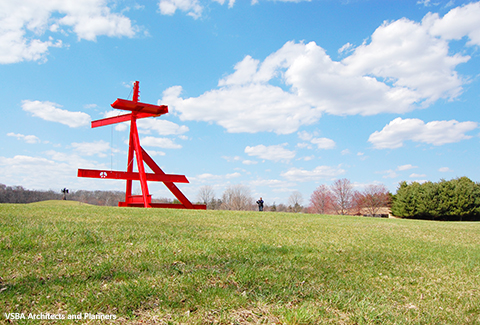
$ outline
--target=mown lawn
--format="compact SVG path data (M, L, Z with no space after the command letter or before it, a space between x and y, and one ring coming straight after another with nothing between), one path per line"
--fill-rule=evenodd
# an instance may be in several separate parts
M7 322L5 313L39 314L44 313L70 315L83 313L116 315L116 323L254 324L480 324L480 223L448 223L408 220L278 213L117 208L61 204L38 204L22 205L0 204L0 322ZM101 323L92 320L63 321L26 319L12 323Z

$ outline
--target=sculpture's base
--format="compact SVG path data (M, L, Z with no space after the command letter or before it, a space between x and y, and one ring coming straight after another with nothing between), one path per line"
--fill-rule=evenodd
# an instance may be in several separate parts
M157 203L150 203L151 208L161 208L180 209L188 209L187 207L182 204ZM119 202L118 205L120 207L136 207L143 208L145 203L141 202ZM203 210L207 210L207 206L202 204L193 204L193 209Z

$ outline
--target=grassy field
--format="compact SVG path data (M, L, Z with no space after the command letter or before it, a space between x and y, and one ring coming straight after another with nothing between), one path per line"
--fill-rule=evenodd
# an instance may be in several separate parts
M8 320L14 323L102 323L84 314L115 315L115 323L210 324L480 324L480 223L445 223L409 220L277 213L116 208L50 203L24 205L2 204L0 210L0 322L6 322L7 313L30 314L80 315L82 320Z

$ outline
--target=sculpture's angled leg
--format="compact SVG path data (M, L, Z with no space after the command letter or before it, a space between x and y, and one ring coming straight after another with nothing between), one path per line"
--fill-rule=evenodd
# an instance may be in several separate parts
M164 182L164 183L167 187L182 204L188 209L194 209L193 205L174 183L170 182ZM165 174L163 171L154 161L142 147L141 149L143 154L143 158L145 162L155 174L156 173L163 175Z
M127 168L127 172L133 172L133 161L134 149L133 132L133 128L130 128L129 148L128 153ZM130 202L130 199L132 195L132 180L127 180L126 185L126 196L125 201L126 203Z
M141 149L138 135L136 122L136 118L132 117L131 126L131 130L133 130L133 141L138 170L140 177L140 181L142 192L145 207L151 207L150 203L150 198L147 183L144 164L142 152L142 147Z

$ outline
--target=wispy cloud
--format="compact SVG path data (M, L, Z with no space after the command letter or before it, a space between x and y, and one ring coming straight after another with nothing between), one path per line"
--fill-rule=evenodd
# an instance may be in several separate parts
M41 118L47 121L56 122L66 125L73 128L90 125L89 124L91 120L90 115L80 111L72 112L67 110L61 109L61 105L52 102L46 101L43 102L39 101L22 100L22 109L32 114L33 116Z
M377 131L370 135L368 141L372 143L376 149L391 149L403 147L405 141L410 141L431 144L437 146L469 139L473 137L464 134L475 129L479 126L477 122L459 122L455 120L445 121L434 121L426 123L419 119L408 119L396 118L387 125L380 131Z
M281 176L291 181L305 182L306 181L315 181L320 180L331 179L343 174L347 171L339 167L323 166L318 166L312 170L306 170L302 168L292 168L285 172L281 173Z
M33 144L41 142L39 141L41 140L37 137L33 135L30 135L16 134L12 132L11 132L7 134L7 136L14 137L18 138L17 139L25 141L26 143Z
M244 152L250 156L260 157L259 158L267 160L280 161L288 161L294 158L296 154L295 151L291 151L284 148L287 144L282 144L280 145L274 145L268 146L262 145L252 146L254 147L247 146Z

